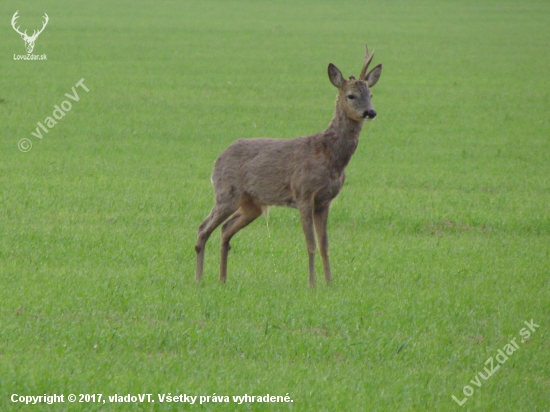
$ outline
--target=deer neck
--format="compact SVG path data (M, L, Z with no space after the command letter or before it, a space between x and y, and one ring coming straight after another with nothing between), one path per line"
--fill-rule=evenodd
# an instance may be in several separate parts
M357 121L349 117L340 106L340 102L338 100L333 119L326 130L323 134L325 144L330 148L329 153L330 153L329 160L330 165L335 171L339 173L343 171L349 162L357 147L360 133L363 125L363 121Z

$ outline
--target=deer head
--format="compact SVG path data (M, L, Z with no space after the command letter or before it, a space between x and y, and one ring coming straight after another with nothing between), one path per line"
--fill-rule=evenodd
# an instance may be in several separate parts
M45 20L41 29L39 30L34 30L32 35L30 36L27 35L26 30L24 32L20 32L19 27L16 27L16 21L18 17L18 10L13 16L11 23L13 28L17 33L21 35L22 39L24 40L26 49L29 54L33 51L36 39L46 26L49 20L48 16L45 12L44 16Z
M370 90L377 82L380 77L382 69L382 64L377 65L367 74L367 70L372 60L374 53L369 54L368 45L366 45L366 53L364 66L357 81L354 76L350 76L349 80L345 80L339 69L331 63L328 67L329 78L333 85L339 89L338 105L348 117L357 121L372 120L377 116L371 101L372 95Z

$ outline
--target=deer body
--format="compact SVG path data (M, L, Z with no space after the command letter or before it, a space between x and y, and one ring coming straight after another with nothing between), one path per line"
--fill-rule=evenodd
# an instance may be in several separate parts
M212 178L215 187L229 185L236 193L247 193L256 198L262 206L284 206L297 208L299 203L314 196L314 204L321 206L335 197L341 189L344 181L346 158L349 160L357 144L357 139L352 139L346 149L348 153L342 153L343 159L331 159L331 147L335 146L334 138L324 133L293 139L240 139L222 153L216 162Z
M309 285L314 286L315 282L314 263L316 230L327 284L331 281L331 276L328 252L327 220L331 201L338 195L345 181L345 169L357 147L359 136L364 120L374 118L376 113L372 107L369 87L375 84L381 74L381 64L374 68L369 74L364 74L371 59L367 50L367 55L361 78L358 82L352 76L348 82L334 65L329 65L329 79L339 90L334 117L326 130L313 135L291 139L272 139L264 138L240 139L227 148L216 160L212 177L212 181L215 191L216 203L210 214L199 227L195 249L197 254L196 280L200 281L203 273L204 251L206 242L213 230L222 223L220 275L220 281L225 281L227 273L227 258L230 247L229 243L234 234L249 224L262 214L262 210L271 205L291 207L299 210L309 256Z

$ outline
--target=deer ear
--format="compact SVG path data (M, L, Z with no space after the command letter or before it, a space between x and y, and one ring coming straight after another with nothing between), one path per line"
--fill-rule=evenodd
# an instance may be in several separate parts
M336 66L331 63L330 63L328 67L328 72L329 78L331 82L335 87L339 88L343 85L345 80L344 79L341 72L340 71Z
M380 64L376 66L365 76L365 80L367 83L369 88L374 86L380 78L382 69L382 64Z

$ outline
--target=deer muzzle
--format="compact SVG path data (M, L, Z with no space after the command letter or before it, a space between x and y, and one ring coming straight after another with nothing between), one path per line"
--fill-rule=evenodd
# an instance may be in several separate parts
M367 120L373 120L376 116L376 111L373 109L368 109L370 110L365 110L363 113L363 118Z

